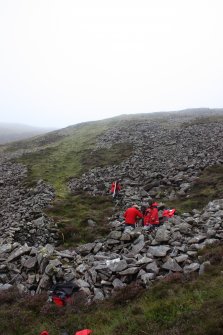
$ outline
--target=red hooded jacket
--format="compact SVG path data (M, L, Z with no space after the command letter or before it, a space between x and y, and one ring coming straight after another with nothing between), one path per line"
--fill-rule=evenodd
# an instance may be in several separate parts
M118 192L121 190L121 186L120 186L119 182L113 182L111 186L110 191L111 193Z
M130 224L134 225L135 224L138 217L141 218L143 218L143 214L136 208L135 207L131 207L127 209L124 214L125 222L126 224Z
M158 205L156 202L154 203L149 207L146 210L144 218L144 225L154 225L159 224L159 218L157 206Z

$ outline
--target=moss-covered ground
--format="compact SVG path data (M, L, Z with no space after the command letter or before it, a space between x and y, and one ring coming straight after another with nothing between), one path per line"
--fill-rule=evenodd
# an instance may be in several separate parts
M193 209L201 209L206 206L208 202L219 198L223 198L223 165L217 165L219 166L214 166L207 168L203 170L199 177L191 188L186 197L178 198L177 200L169 201L165 202L171 207L177 208L177 212L181 213L185 211L190 211Z
M57 198L46 212L49 216L53 217L61 232L61 247L65 248L69 247L73 247L81 243L93 242L96 237L100 238L109 233L108 223L108 218L113 214L113 205L110 196L99 196L93 197L83 193L78 195L68 195L64 198L59 199ZM93 220L93 224L88 224L88 219Z

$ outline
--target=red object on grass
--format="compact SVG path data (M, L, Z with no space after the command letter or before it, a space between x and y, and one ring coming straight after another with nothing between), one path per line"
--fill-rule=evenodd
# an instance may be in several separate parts
M45 331L41 332L41 334L39 335L49 335L48 331Z
M65 303L61 298L57 297L52 297L52 301L58 306L64 306L65 304Z
M74 334L72 335L90 335L92 332L93 331L89 329L86 329L78 331Z

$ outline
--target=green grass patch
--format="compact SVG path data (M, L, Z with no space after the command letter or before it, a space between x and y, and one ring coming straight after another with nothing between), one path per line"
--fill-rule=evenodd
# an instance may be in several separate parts
M194 184L188 194L186 198L179 198L173 201L164 201L168 206L177 208L180 214L185 211L190 211L193 209L202 209L210 201L223 197L223 165L218 166L213 166L205 169L201 174L198 180Z
M61 241L64 248L76 246L78 244L92 242L97 238L101 238L109 232L108 221L108 217L112 215L113 211L113 204L109 196L98 196L92 197L86 194L72 196L71 194L63 198L55 200L52 205L52 208L47 210L47 215L53 217L61 232ZM92 226L87 223L89 219L93 220L96 224Z
M29 175L28 176L28 182L34 182L39 179L43 179L54 186L58 195L62 196L66 195L67 191L66 181L72 176L76 176L80 174L82 169L81 158L84 151L93 147L97 137L105 128L100 126L93 126L88 124L78 128L70 135L64 138L59 142L53 144L53 146L48 146L37 150L31 153L26 154L19 158L18 161L28 166Z
M90 169L96 167L103 167L115 164L120 164L121 161L126 159L132 154L133 148L132 144L126 143L117 143L119 144L114 144L111 148L105 149L99 149L94 151L88 150L84 151L82 155L81 162L83 167L83 171L87 169Z
M128 157L132 152L132 147L130 144L126 143L116 145L116 144L109 149L103 149L93 150L98 136L108 129L108 125L99 123L88 124L88 123L73 129L66 137L60 137L60 141L56 136L55 143L52 139L47 141L38 139L38 142L32 141L33 151L34 152L25 154L16 160L28 166L28 172L27 185L33 185L37 180L42 179L50 183L55 187L57 195L61 197L66 196L67 192L67 181L72 177L77 177L90 169L95 167L106 166L118 163ZM42 147L35 146L41 143Z

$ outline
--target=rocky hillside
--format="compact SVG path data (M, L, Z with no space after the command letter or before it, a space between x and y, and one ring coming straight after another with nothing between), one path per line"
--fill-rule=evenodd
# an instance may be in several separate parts
M183 275L193 272L203 273L206 265L198 255L198 251L205 246L219 244L223 238L223 199L213 199L198 211L195 207L191 212L178 215L149 235L141 226L130 232L123 229L123 211L134 202L139 204L150 196L154 197L159 203L190 198L190 192L208 166L223 166L223 118L222 111L214 111L204 110L205 117L201 117L202 110L196 115L188 111L155 115L144 115L119 118L104 122L84 124L53 133L31 145L24 144L2 148L0 175L1 202L0 207L0 281L1 290L15 284L21 290L36 293L49 289L53 282L72 281L79 285L89 301L103 299L111 295L116 289L127 285L134 281L146 287L150 286L156 281L176 272ZM65 250L61 250L61 234L55 221L46 215L45 209L52 206L52 201L57 195L53 189L58 186L55 176L59 178L69 192L75 195L86 193L96 199L96 195L105 196L111 181L118 176L122 181L122 203L116 206L113 216L104 220L110 231L109 236L99 237L95 236L95 241ZM52 165L52 161L57 159L57 152L63 160L58 160L52 175L48 174ZM27 178L34 175L42 177L33 185L27 182ZM77 157L79 166L76 170L70 168ZM85 131L86 138L80 140L80 131ZM102 158L112 153L101 166ZM43 165L35 165L44 157ZM14 159L24 159L22 164ZM24 165L28 161L28 169ZM73 138L77 133L79 138Z
M109 151L116 144L131 143L133 147L133 151L130 157L119 164L114 165L103 168L97 167L84 174L79 178L70 179L69 186L72 193L78 192L82 189L89 192L94 195L99 194L103 194L107 189L110 182L116 178L121 178L124 189L124 198L126 201L140 201L142 196L146 195L145 190L150 195L158 199L162 198L173 200L180 196L184 197L188 194L191 187L205 168L215 165L221 165L223 162L223 119L213 120L204 118L198 119L188 122L182 117L171 116L165 119L150 121L135 120L129 121L127 125L115 126L108 130L102 135L98 137L95 149L90 153L89 162L97 154L97 150L103 148Z

